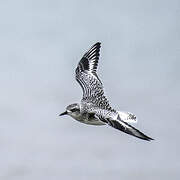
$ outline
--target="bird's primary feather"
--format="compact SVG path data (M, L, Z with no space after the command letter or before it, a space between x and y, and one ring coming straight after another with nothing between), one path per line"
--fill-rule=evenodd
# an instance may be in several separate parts
M80 61L76 69L76 79L82 88L83 90L83 96L82 101L84 101L88 103L91 103L96 106L100 108L108 110L113 111L112 107L110 105L108 100L104 94L102 82L100 80L97 74L97 68L100 54L100 50L101 44L98 42L89 49L84 55Z

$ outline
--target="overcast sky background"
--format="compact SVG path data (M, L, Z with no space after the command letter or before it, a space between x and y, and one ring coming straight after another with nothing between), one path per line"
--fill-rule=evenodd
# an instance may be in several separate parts
M21 0L0 0L0 7L0 88L0 179L5 180L57 180L61 179L70 180L89 180L96 179L100 180L119 179L128 180L132 179L147 180L167 180L171 179L178 180L180 176L180 92L180 0L151 0L147 1L141 0L92 1L82 0L77 1L69 0L31 0L27 1ZM138 117L138 122L135 126L151 137L156 141L147 142L122 133L110 127L98 127L85 125L78 122L69 117L58 117L59 113L63 112L68 104L79 102L82 96L81 88L74 78L74 71L78 62L85 51L97 41L102 42L101 55L98 70L99 75L105 87L106 94L114 108L135 113Z

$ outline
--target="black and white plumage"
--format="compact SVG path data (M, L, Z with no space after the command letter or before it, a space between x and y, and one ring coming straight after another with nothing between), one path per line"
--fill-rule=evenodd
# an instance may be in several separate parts
M63 115L67 114L79 121L86 124L97 125L103 125L107 124L114 128L144 140L149 140L147 141L154 140L147 136L132 126L127 123L130 122L136 122L136 116L131 113L127 112L117 111L112 108L109 103L108 99L105 97L102 83L97 74L97 69L100 53L101 43L98 42L92 46L84 55L81 59L76 69L76 79L82 88L83 90L83 97L80 103L71 104L67 107L65 112L59 115Z

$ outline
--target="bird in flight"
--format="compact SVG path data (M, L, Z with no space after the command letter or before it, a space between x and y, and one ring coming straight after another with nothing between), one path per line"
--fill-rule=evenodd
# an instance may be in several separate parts
M83 91L83 95L82 99L80 103L75 103L67 106L66 111L60 114L60 116L64 115L68 115L80 122L91 125L108 125L123 132L141 139L149 141L154 139L149 137L132 126L129 123L137 122L137 119L135 115L129 112L117 111L111 107L108 100L104 94L103 87L102 83L97 74L97 69L100 53L101 42L98 42L92 46L84 55L79 62L77 67L75 71L75 76L77 81L81 86Z

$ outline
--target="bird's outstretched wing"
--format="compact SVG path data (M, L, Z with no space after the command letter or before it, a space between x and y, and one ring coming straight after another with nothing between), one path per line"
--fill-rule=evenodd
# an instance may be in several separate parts
M76 69L76 79L82 88L83 90L83 96L82 101L88 102L93 104L98 107L102 109L110 110L114 111L113 110L109 104L108 100L107 99L104 94L103 87L102 83L98 77L97 72L97 68L100 54L100 50L101 44L102 43L98 42L92 46L84 55L80 61Z
M140 131L129 124L120 119L119 115L117 119L117 120L109 118L104 117L101 115L96 114L96 118L97 118L103 122L108 124L110 126L123 132L136 137L144 140L150 141L151 140L155 140L153 139L150 137L149 137Z

